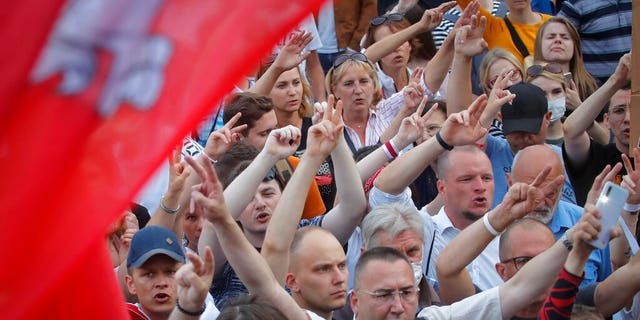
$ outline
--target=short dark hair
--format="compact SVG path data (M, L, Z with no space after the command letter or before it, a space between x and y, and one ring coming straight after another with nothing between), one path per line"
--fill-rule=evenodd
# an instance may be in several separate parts
M255 319L262 320L286 319L286 316L274 306L259 297L252 295L242 295L228 300L222 310L217 319L222 320L251 320Z
M375 261L384 261L392 263L396 261L401 260L406 262L409 267L411 264L407 257L402 253L394 248L388 247L375 247L364 252L360 257L355 267L354 278L354 288L359 289L360 281L360 277L363 271L370 262Z
M214 167L219 178L225 188L226 188L228 182L234 179L229 179L234 168L240 163L247 160L251 161L259 154L260 150L248 142L241 140L235 144L224 154L218 159Z
M226 123L234 116L241 111L242 115L238 120L235 126L239 126L247 123L247 128L241 132L243 136L247 136L250 129L254 127L257 120L261 118L264 114L269 112L275 108L270 97L250 92L242 92L235 95L228 104L224 107L223 122Z

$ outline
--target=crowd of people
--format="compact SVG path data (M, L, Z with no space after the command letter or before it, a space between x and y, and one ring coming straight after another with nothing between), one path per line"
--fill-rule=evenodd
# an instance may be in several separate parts
M637 255L640 201L640 142L630 136L631 68L631 2L503 0L453 1L345 1L330 2L294 30L260 64L172 154L158 178L151 180L136 205L115 223L106 240L131 319L640 319L640 259ZM609 181L628 191L617 227L604 231L598 202ZM601 249L590 244L603 232L610 241Z

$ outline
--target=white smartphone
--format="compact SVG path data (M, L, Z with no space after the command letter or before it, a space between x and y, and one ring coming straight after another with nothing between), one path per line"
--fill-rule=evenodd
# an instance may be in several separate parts
M615 226L620 216L628 196L628 191L625 189L611 182L606 182L597 201L596 206L600 212L601 216L601 223L602 227L597 240L590 242L591 245L599 249L604 249L609 241L610 237L610 232Z

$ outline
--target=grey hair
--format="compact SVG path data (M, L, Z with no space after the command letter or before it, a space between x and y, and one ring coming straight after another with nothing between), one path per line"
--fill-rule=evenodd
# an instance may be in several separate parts
M424 240L424 228L423 230L424 221L422 217L415 207L398 203L391 203L374 208L363 220L361 225L362 229L362 235L364 250L368 250L376 246L377 238L382 231L387 232L391 238L394 238L405 230L412 229L419 237L422 243Z

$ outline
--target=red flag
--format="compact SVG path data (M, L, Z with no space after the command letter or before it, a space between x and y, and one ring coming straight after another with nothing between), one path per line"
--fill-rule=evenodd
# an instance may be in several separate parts
M313 10L317 10L323 0L301 1L275 0L202 1L198 0L84 0L80 1L25 0L5 5L0 33L3 44L0 54L3 75L0 81L0 175L3 179L0 189L3 229L0 233L0 255L3 259L0 281L0 311L5 319L86 317L111 319L127 317L106 250L104 237L106 230L173 146L211 110L219 99L270 50L272 45Z

